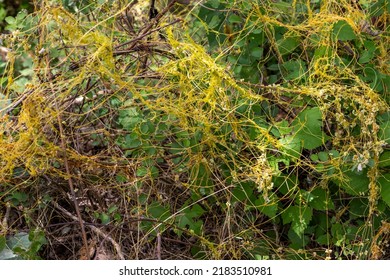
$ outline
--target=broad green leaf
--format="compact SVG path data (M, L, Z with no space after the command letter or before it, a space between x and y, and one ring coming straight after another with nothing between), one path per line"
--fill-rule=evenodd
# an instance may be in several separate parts
M151 217L161 221L165 221L167 219L171 216L170 212L169 207L161 205L159 202L152 202L148 209L148 212L150 216Z
M140 115L136 107L129 107L131 108L127 108L119 111L119 117L125 117L127 116L132 117L136 117Z
M312 218L312 208L308 207L291 206L282 212L282 216L283 224L287 224L291 222L292 229L293 229L295 233L299 236L301 236L304 232Z
M136 172L136 176L141 177L143 177L147 175L149 171L150 170L146 167L142 166L138 168Z
M379 162L378 166L381 167L381 168L390 166L390 151L386 151L384 152L380 155Z
M210 0L206 3L212 6L210 7L217 9L219 7L220 3L220 1L218 0Z
M370 16L371 17L378 17L385 13L385 12L390 13L390 2L387 0L380 0L376 1L372 1L371 5L369 6Z
M321 235L317 237L316 241L321 245L329 245L330 239L331 238L329 233L327 233L322 235Z
M148 217L154 219L158 220L156 221L166 222L171 216L170 210L168 206L163 206L160 202L156 201L153 201L148 207L147 209ZM157 232L162 232L166 229L166 225L163 223L159 223L148 221L142 221L141 224L141 228L150 234L150 237L153 238L156 236Z
M299 182L297 177L293 175L289 175L291 176L279 176L275 178L275 180L274 184L283 195L290 195L297 190Z
M0 251L0 260L20 260L23 259L16 254L12 250L7 247L4 248L4 249Z
M252 48L250 53L252 57L257 58L255 59L260 59L262 57L263 53L263 48L257 47L253 47L255 48Z
M108 211L107 209L108 214L111 214L118 210L118 206L114 205L110 206L112 207L109 207Z
M386 121L380 125L380 130L379 135L380 139L386 141L389 145L390 143L390 121Z
M337 246L341 246L344 243L346 235L345 237L345 231L342 224L338 223L333 223L332 226L331 231L333 239L333 243L337 245Z
M294 138L297 141L303 141L303 147L310 150L317 148L324 144L329 138L321 129L322 123L322 113L318 107L314 107L312 108L306 109L300 113L293 123L296 133L294 134Z
M267 202L261 194L255 202L255 205L256 207L259 211L267 216L272 219L273 218L276 216L278 209L278 200L276 196L277 195L271 195Z
M289 3L282 1L271 1L270 3L274 9L275 8L279 13L283 14L287 14L291 12L292 8L292 7L291 3Z
M11 104L11 100L6 98L6 96L1 93L0 94L0 117L2 117L5 113L5 111L6 107L10 105Z
M322 162L323 160L323 162L328 160L328 152L324 152L322 151L318 153L318 157Z
M101 221L102 224L105 225L109 224L110 220L109 214L108 216L106 213L101 213L99 217Z
M369 206L368 205L368 199L364 198L354 198L350 200L349 205L349 214L352 220L360 217L364 217L368 215Z
M281 135L285 135L291 133L291 132L293 128L289 126L289 124L287 120L282 120L282 121L275 123L275 125L278 130L280 134Z
M119 183L123 183L127 182L127 177L125 175L121 174L117 174L116 177L116 181Z
M333 34L334 38L341 41L345 41L352 40L357 38L352 28L346 21L342 20L336 22L333 27Z
M150 131L149 124L147 122L143 122L140 126L139 128L141 133L147 135L151 133L147 133Z
M366 169L362 172L353 171L346 167L342 168L344 178L340 181L341 180L334 180L335 183L339 186L344 189L345 192L349 194L354 195L360 196L367 193L368 191L369 179L367 176L367 169Z
M159 173L159 171L158 167L154 166L153 165L150 169L150 173L152 178L154 178L154 179L158 177Z
M25 10L20 11L17 15L16 18L17 21L21 21L23 19L27 16L27 11Z
M29 234L24 232L21 232L17 233L8 239L7 244L10 249L21 248L21 249L26 251L30 248L31 244L31 242L29 238Z
M5 20L8 24L12 25L16 23L16 19L14 17L10 16L9 16L5 18Z
M211 29L217 28L220 25L221 21L221 17L218 15L214 15L208 23L208 27Z
M238 23L242 22L242 17L239 16L235 14L231 14L228 18L228 21L231 23Z
M301 40L299 36L290 36L286 37L277 41L277 47L281 55L284 55L292 53L299 45Z
M311 154L310 157L311 160L315 162L318 162L319 161L319 157L318 154Z
M125 149L130 149L138 147L143 143L138 139L138 135L134 132L130 134L125 135L124 142L120 143L121 146Z
M136 117L131 116L127 116L122 118L121 119L120 117L119 122L124 129L130 131L132 131L136 125L142 121L142 118L140 117L134 116Z
M364 64L370 62L374 55L372 52L365 50L360 54L358 62L362 64Z
M313 199L309 202L309 206L310 206L317 210L332 210L334 209L334 205L332 200L330 198L325 189L317 188L310 193L313 195Z
M0 236L0 253L6 246L6 240L5 236Z
M279 71L280 69L280 65L278 64L272 64L268 66L267 65L267 69L271 71Z
M303 76L307 70L307 68L305 62L300 59L296 59L298 60L291 60L286 62L282 64L282 68L283 78L288 81L291 80L297 79Z
M210 171L206 164L200 163L198 163L193 166L190 173L191 183L196 186L211 186L212 184L212 182L210 176Z
M189 229L192 230L195 234L200 235L201 233L201 229L203 225L203 221L196 219L199 217L205 212L202 207L196 204L192 207L189 207L185 206L184 210L179 213L176 217L175 219L177 223L178 228L185 228L188 226ZM177 232L179 236L183 233L179 229Z
M378 180L378 184L380 185L381 193L381 197L384 202L390 207L390 173L388 173L383 176L381 176Z
M301 140L293 135L287 135L279 140L279 142L282 146L283 148L283 152L286 156L290 157L293 161L297 160L300 156L302 149L302 147Z
M249 200L252 195L253 195L253 191L254 187L247 183L243 182L242 182L233 189L232 194L232 202L238 201L242 202L246 200Z
M303 248L310 242L310 238L307 235L299 234L296 233L293 228L290 228L287 235L288 235L288 237L291 242L290 247L296 250Z
M314 59L324 58L330 58L332 55L332 48L328 46L320 46L315 50L314 55Z

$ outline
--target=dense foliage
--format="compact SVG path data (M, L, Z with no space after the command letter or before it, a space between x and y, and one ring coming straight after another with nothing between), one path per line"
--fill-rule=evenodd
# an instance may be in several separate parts
M35 12L22 11L14 17L5 17L5 29L11 33L3 37L0 89L0 200L1 217L0 258L35 258L58 259L78 258L203 259L389 259L390 202L389 21L390 3L386 0L370 1L324 0L320 1L220 0L196 1L184 6L182 1L157 1L155 10L150 9L150 1L48 1L35 2Z

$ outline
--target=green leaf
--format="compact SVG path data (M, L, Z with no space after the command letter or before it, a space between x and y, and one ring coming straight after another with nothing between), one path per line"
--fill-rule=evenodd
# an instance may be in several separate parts
M105 213L101 213L99 217L101 221L102 224L105 225L109 224L110 222L110 216Z
M303 76L307 70L307 69L306 65L304 61L300 59L296 59L298 60L291 60L286 62L282 64L282 68L283 78L288 81L293 80L299 78Z
M291 242L290 247L296 250L303 248L310 242L310 238L308 236L301 234L297 234L292 227L290 229L287 234L289 239Z
M212 186L212 182L210 176L210 171L206 164L200 163L194 165L191 169L190 177L191 179L191 184L192 184L196 186Z
M349 205L349 214L352 220L360 217L364 217L368 215L369 206L368 205L368 199L364 198L354 198L350 200Z
M343 224L338 223L334 223L333 225L332 223L331 234L332 232L333 241L337 246L341 246L344 243L345 239L345 231L342 225Z
M132 134L127 134L125 137L124 142L121 146L126 149L129 149L139 147L142 143L138 138L138 134L137 134L134 132L130 133Z
M379 135L380 139L386 141L389 145L390 143L390 121L383 122L385 123L380 124L380 130Z
M259 59L262 58L263 52L263 48L257 47L253 47L255 48L252 48L250 53L252 57L257 58L255 59Z
M285 135L291 133L291 132L293 128L289 126L289 124L287 120L282 120L282 121L275 123L275 125L278 130L280 134L281 135Z
M220 25L221 21L221 17L218 15L214 15L208 23L208 28L211 29L217 28Z
M25 232L20 232L9 238L7 244L10 249L20 248L27 251L30 248L31 242L29 238L29 234Z
M333 34L334 38L341 41L345 41L352 40L357 38L351 26L344 20L340 20L333 25Z
M334 204L332 200L330 198L325 189L317 188L310 193L313 195L313 199L309 202L309 206L313 207L316 210L333 210L334 208Z
M159 202L152 202L148 209L148 212L150 216L151 217L161 221L165 221L167 219L171 216L170 212L169 207L161 205Z
M136 176L139 177L143 177L147 175L149 171L150 170L146 167L141 166L141 167L138 168L136 172Z
M242 22L242 18L239 16L235 14L231 14L228 19L229 22L232 23L238 23Z
M326 58L330 58L332 55L332 48L328 46L320 46L315 50L314 55L314 59Z
M301 236L304 232L312 218L312 208L308 207L290 206L283 213L282 211L282 216L283 224L287 224L291 222L292 224L292 228L297 235Z
M26 10L23 10L21 11L17 14L16 19L17 21L21 21L23 19L27 16L27 14Z
M289 175L291 176L280 176L276 177L274 184L282 194L286 196L287 195L289 196L297 190L299 182L297 177L293 175Z
M278 209L278 200L276 196L277 195L271 195L267 202L261 194L255 202L255 205L256 207L259 211L267 216L272 219L273 218L276 216Z
M372 52L365 50L360 54L358 62L361 64L364 64L370 62L373 57L374 56Z
M232 194L232 202L238 201L243 202L246 200L249 200L253 195L253 189L254 189L252 185L245 182L243 182L241 183L233 189Z
M321 235L317 237L316 241L321 245L329 245L330 235L331 234L328 233Z
M302 150L302 146L301 141L300 139L293 135L289 135L280 139L279 141L283 148L283 153L294 161L298 159L300 156Z
M14 192L12 195L6 198L7 202L9 200L11 200L14 206L17 206L26 202L27 202L28 198L27 194L22 192Z
M109 207L108 211L107 209L108 214L111 214L118 210L118 206L114 205L110 206L112 207Z
M324 151L318 153L318 155L319 159L324 162L325 161L329 160L328 159L328 152L322 152Z
M6 244L6 240L5 236L0 236L0 252L5 248Z
M147 122L143 122L140 126L139 128L141 133L145 135L149 135L149 132L148 134L150 127L149 129L149 124Z
M280 53L282 55L290 54L291 53L299 46L300 42L300 37L298 36L291 36L284 38L277 41L277 46Z
M220 1L218 0L210 0L206 3L209 4L210 4L212 8L217 9L219 7L220 3Z
M386 151L384 152L380 155L378 167L382 168L390 166L390 151Z
M382 200L390 207L390 173L388 173L383 176L381 176L378 180L378 184L380 185L381 195Z
M125 175L121 174L117 174L116 177L116 181L119 183L123 183L127 182L127 177Z
M159 173L159 171L158 167L154 166L153 165L150 169L150 173L152 178L154 178L154 179L158 177Z
M289 3L282 1L271 1L270 3L274 9L276 9L278 13L283 14L289 14L291 12L292 8L292 7L291 3Z
M292 122L296 132L294 136L295 139L303 142L303 147L310 150L317 148L324 144L329 138L321 129L322 123L322 113L318 107L314 107L312 108L306 109L300 113L297 118Z
M340 181L341 180L334 180L335 183L346 191L346 193L353 195L361 196L362 194L366 194L368 191L369 179L367 176L367 172L366 168L363 172L352 171L347 167L343 167L342 169L344 177L344 179Z
M119 122L124 129L130 131L131 131L135 128L138 123L142 122L142 118L140 117L126 116L124 117L119 119Z
M177 226L180 228L185 228L187 227L196 234L199 235L201 234L201 229L203 225L203 221L196 218L198 218L205 212L203 208L197 204L193 205L195 206L189 207L185 206L183 211L179 214L176 217ZM179 229L177 232L179 236L183 233Z
M147 216L150 218L158 220L156 221L164 222L168 222L168 220L171 216L170 210L169 206L165 206L160 203L162 202L154 201L150 203L148 208L147 209ZM142 221L141 224L141 228L149 233L152 238L156 236L157 232L153 229L158 229L158 232L162 232L165 231L166 227L165 223L160 223L148 221Z
M16 19L14 17L10 16L9 16L5 18L5 20L8 24L12 25L16 23Z

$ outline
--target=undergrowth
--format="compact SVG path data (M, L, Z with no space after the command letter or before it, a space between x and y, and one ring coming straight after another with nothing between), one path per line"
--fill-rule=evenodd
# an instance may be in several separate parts
M390 150L388 27L390 3L386 0L370 1L267 1L216 0L196 1L190 6L158 1L158 15L149 16L149 1L46 1L35 1L35 12L6 18L9 35L2 37L7 55L1 65L0 124L0 176L1 226L0 249L4 258L87 259L388 259L390 228Z

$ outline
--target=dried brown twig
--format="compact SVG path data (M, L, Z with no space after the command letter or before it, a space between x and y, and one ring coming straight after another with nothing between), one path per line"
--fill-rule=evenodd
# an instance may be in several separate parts
M104 239L109 241L113 246L115 249L120 260L125 260L125 258L122 252L120 245L111 237L106 234L100 229L95 226L90 224L86 224L91 230ZM64 208L57 203L53 201L52 202L53 206L64 214L70 218L75 221L78 221L79 219ZM81 222L84 224L84 221Z

